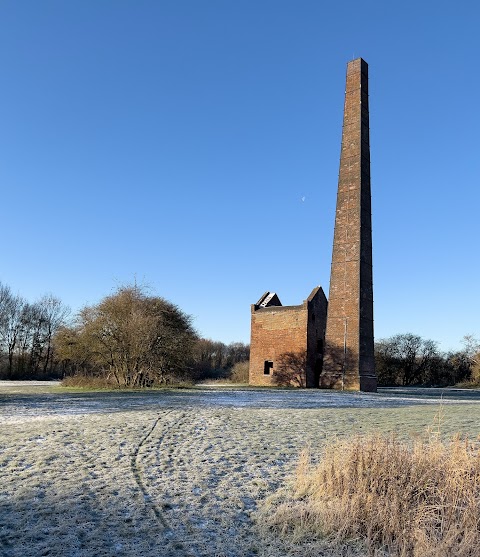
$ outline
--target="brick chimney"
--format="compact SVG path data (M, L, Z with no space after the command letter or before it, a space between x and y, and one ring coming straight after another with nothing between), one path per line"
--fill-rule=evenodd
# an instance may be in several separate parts
M374 357L372 251L369 127L368 66L364 59L358 58L348 63L347 69L343 129L337 199L327 318L324 362L320 382L320 387L375 392L377 388Z

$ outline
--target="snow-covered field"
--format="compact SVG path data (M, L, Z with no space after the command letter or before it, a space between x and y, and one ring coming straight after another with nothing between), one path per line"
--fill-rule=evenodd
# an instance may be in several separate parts
M479 433L480 395L462 391L446 393L442 401L434 391L430 397L419 391L389 391L374 395L310 391L255 390L227 388L135 393L68 393L59 391L54 385L0 382L0 556L5 557L106 557L135 556L142 557L287 555L280 541L259 537L254 513L263 500L290 477L301 449L309 445L315 455L328 437L375 430L410 435L434 426L446 436L458 431L476 438Z

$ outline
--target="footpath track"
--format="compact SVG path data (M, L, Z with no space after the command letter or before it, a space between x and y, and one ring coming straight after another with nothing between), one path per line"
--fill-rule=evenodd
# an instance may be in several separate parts
M169 448L165 441L171 431L184 426L183 422L187 414L181 411L172 421L165 422L165 418L178 413L173 410L168 410L159 414L152 425L133 452L131 456L131 469L135 480L143 496L146 506L151 510L162 529L165 540L163 551L169 555L176 555L187 557L198 557L198 553L194 551L191 546L182 539L178 531L178 522L175 526L168 521L166 509L172 508L163 500L163 493L152 489L146 481L144 471L141 465L140 455L142 450L147 453L152 450L161 455ZM157 484L165 484L167 480L159 475L157 479ZM147 448L147 441L152 440L152 445ZM154 432L157 434L153 440Z
M147 433L142 439L131 455L131 469L135 480L139 488L143 495L145 502L151 509L159 522L166 532L171 532L171 529L162 513L161 509L152 499L142 478L141 470L138 465L138 456L141 449L149 437L150 437L160 421L167 415L173 412L171 409L170 411L165 411L156 418L152 426ZM175 423L170 425L159 439L160 443L170 427L174 427Z

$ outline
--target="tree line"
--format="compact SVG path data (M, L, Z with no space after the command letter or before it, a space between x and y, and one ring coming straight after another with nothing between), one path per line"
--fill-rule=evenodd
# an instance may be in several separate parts
M14 293L9 286L0 283L0 379L38 379L75 378L87 384L97 383L121 387L141 387L212 378L227 378L233 375L244 381L248 376L249 345L239 342L228 344L200 337L193 327L191 317L174 304L161 297L149 294L146 289L135 284L122 286L96 304L83 307L75 316L71 317L69 308L52 294L46 294L33 303ZM378 383L385 386L407 386L411 385L444 386L465 383L480 385L480 342L472 335L464 336L462 349L446 353L441 351L436 342L411 333L404 333L377 341L375 345L375 358ZM306 363L304 355L287 355L279 363L277 383L303 386Z
M442 352L435 341L410 333L396 334L389 338L380 340L375 343L375 360L376 372L379 386L449 386L463 384L470 386L480 386L480 341L472 335L466 335L462 340L463 348L457 351ZM307 358L305 352L287 352L279 356L273 376L274 383L279 386L289 386L306 387Z
M375 359L377 376L379 385L390 386L408 386L412 385L441 386L455 385L461 383L480 384L480 342L472 335L466 335L462 341L463 348L457 351L442 352L435 341L410 333L395 335L389 338L380 340L375 343Z
M0 283L0 377L4 379L17 379L30 378L41 379L58 377L56 370L57 365L54 352L54 339L60 327L64 325L70 312L69 308L62 303L60 299L51 294L46 294L37 301L31 303L18 294L14 294L9 286Z
M83 307L72 319L69 308L53 295L46 295L33 304L13 293L9 287L0 283L0 379L45 379L70 378L70 384L110 385L120 387L140 387L160 385L176 382L228 376L235 364L249 360L249 346L242 343L225 344L200 337L193 327L191 318L177 306L161 297L148 294L145 288L135 285L122 286L96 304Z

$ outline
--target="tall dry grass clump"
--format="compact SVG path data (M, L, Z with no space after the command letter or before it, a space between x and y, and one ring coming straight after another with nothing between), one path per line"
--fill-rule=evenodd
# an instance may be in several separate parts
M407 557L471 557L480 555L480 458L478 447L467 441L456 438L444 443L436 436L407 443L392 437L370 436L335 442L328 444L319 465L312 466L308 452L302 454L293 488L289 498L274 509L264 509L264 521L276 531L280 530L292 540L319 538L341 543L351 540L364 542L370 555L386 555Z
M249 361L243 361L235 363L232 369L230 379L234 383L248 384L249 380Z
M118 389L118 385L112 377L101 376L85 375L78 374L78 375L67 376L62 381L60 386L64 387L86 389Z

